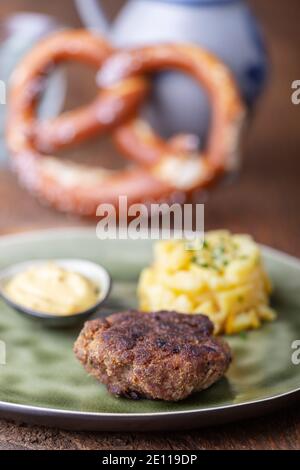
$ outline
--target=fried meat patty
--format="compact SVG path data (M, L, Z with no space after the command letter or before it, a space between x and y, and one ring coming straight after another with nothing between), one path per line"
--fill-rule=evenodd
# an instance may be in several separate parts
M184 399L193 393L207 388L223 376L228 368L231 361L231 355L229 347L225 342L212 336L213 330L213 324L205 315L194 315L171 312L142 313L137 311L127 311L114 314L106 318L93 320L86 323L74 346L74 352L87 371L107 386L108 391L117 396L122 396L134 399L143 398L171 401L178 401Z

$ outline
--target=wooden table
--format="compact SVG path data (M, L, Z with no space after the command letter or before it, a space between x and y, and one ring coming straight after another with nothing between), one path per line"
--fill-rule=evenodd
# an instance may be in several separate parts
M269 86L257 109L255 119L248 134L244 152L244 163L240 176L233 184L216 189L209 197L206 206L206 229L226 227L232 230L252 233L258 241L300 257L300 208L300 127L300 107L291 104L291 81L300 78L300 57L299 53L300 39L300 7L299 0L284 2L280 0L252 0L252 5L261 19L267 39L272 62L272 71ZM14 424L0 421L0 449L194 449L300 449L300 406L290 409L259 419L199 431L153 434L140 434L76 433ZM0 233L7 233L35 228L74 225L86 225L90 223L74 217L67 217L40 205L18 186L15 178L6 168L0 171ZM49 2L37 2L33 0L11 0L0 5L0 17L17 10L38 10L54 15L66 24L79 25L71 0L53 0ZM76 102L76 84L72 83L69 99L69 105ZM114 1L114 8L123 2Z

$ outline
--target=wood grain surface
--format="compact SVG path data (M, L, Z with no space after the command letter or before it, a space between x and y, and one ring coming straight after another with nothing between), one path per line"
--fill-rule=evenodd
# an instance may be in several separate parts
M272 64L268 88L261 99L247 134L243 156L243 164L240 174L234 182L218 188L202 199L206 201L206 229L226 227L232 230L252 233L258 241L300 257L300 208L300 106L291 104L291 82L300 78L300 0L278 0L251 0L251 4L260 18L267 41ZM262 418L196 431L187 432L144 434L75 433L16 424L0 421L0 449L204 449L300 449L300 405ZM0 233L8 233L37 228L88 225L92 222L60 214L51 209L43 207L22 189L7 167L0 170ZM16 11L39 11L53 15L65 24L79 26L79 20L74 9L72 0L44 0L37 2L33 0L11 0L0 4L0 19ZM77 104L78 90L81 82L79 73L76 79L71 81L68 97L68 107ZM112 17L123 1L107 2L107 10ZM103 154L110 157L110 145L99 144ZM89 96L85 86L80 93L82 101Z

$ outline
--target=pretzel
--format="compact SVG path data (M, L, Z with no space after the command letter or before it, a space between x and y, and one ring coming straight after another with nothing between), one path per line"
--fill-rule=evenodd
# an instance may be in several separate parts
M243 109L234 83L226 67L206 52L191 46L156 46L118 53L112 53L111 47L100 37L84 31L63 31L45 40L28 55L14 73L11 88L7 140L15 169L22 184L43 201L61 210L88 215L95 215L99 204L112 203L118 209L119 195L127 196L128 204L170 200L181 200L190 192L208 185L215 181L218 175L230 166L236 150L237 137L243 114ZM213 124L206 155L200 157L196 153L195 139L187 135L177 136L166 142L159 138L146 123L131 117L148 91L147 82L141 74L164 68L178 68L192 74L205 86L212 98L213 106ZM71 59L79 60L100 68L98 76L99 94L93 102L86 106L40 124L35 113L44 80L50 68L63 61ZM76 144L93 134L100 134L113 129L115 140L127 156L135 162L136 166L120 170L109 170L102 167L92 168L85 165L63 161L50 155L54 150ZM141 147L148 151L147 156Z
M30 134L36 145L42 152L53 152L61 148L77 144L89 137L107 131L130 115L135 109L147 92L147 85L143 79L135 78L123 81L120 85L115 86L105 91L100 90L95 99L87 105L62 114L58 117L40 123L35 118L35 110L37 101L45 85L49 72L55 69L57 65L68 60L80 61L92 67L97 71L105 60L113 51L112 47L99 35L92 34L84 30L72 30L56 33L42 41L29 53L17 68L12 76L10 99L10 114L13 125L9 127L9 141L11 145L20 134L19 126L25 129Z
M116 53L107 60L98 75L98 84L103 87L118 83L126 78L148 73L152 73L168 69L175 69L188 74L195 78L199 85L203 85L210 98L212 109L211 127L205 152L196 152L195 139L191 136L174 136L170 141L166 141L159 137L145 121L134 117L114 130L114 139L121 152L137 163L148 166L153 174L175 190L189 192L203 187L216 181L219 176L235 167L237 160L237 150L241 126L244 116L244 109L235 84L227 67L214 56L201 48L191 45L184 44L170 45L155 45Z

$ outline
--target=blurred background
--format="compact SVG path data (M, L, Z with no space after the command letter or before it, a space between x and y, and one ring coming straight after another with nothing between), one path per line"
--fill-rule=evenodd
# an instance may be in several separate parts
M292 82L300 78L300 0L283 1L279 0L248 0L248 4L259 22L266 47L269 63L250 70L249 78L255 83L268 77L264 88L258 99L251 101L251 91L242 90L245 100L249 101L251 117L243 145L241 170L230 183L225 183L212 190L209 195L201 194L201 201L206 203L206 229L225 227L234 231L250 232L259 241L300 256L300 244L298 234L300 223L299 203L300 199L300 162L299 158L300 146L300 107L291 103ZM1 44L0 66L1 80L14 64L16 54L23 54L23 49L35 41L38 36L61 26L81 27L82 23L73 0L38 0L12 0L8 1L0 0ZM2 136L0 156L0 234L41 228L96 224L91 221L59 213L50 208L44 207L18 185L16 178L10 171ZM67 87L64 78L58 73L50 90L44 113L54 115L63 104L66 109L70 109L91 99L95 91L93 72L75 64L67 67ZM95 154L109 165L118 158L107 139L101 140L97 139L84 146L84 150L78 148L71 156L76 160L81 158L83 152L85 160L93 162ZM121 0L104 1L103 6L108 18L113 20L125 2ZM11 18L15 14L24 12L41 13L52 17L44 20ZM224 52L225 58L236 57L229 43ZM253 41L262 41L253 24ZM241 25L237 17L231 25L238 30ZM124 32L120 31L116 43L124 41L121 37ZM222 23L222 15L215 27L217 31ZM265 50L260 42L258 46L263 55ZM87 5L90 1L82 1L81 6ZM148 3L152 0L140 0L140 3ZM160 31L162 38L165 31L163 27ZM4 123L0 122L2 135ZM238 54L243 55L243 47Z

